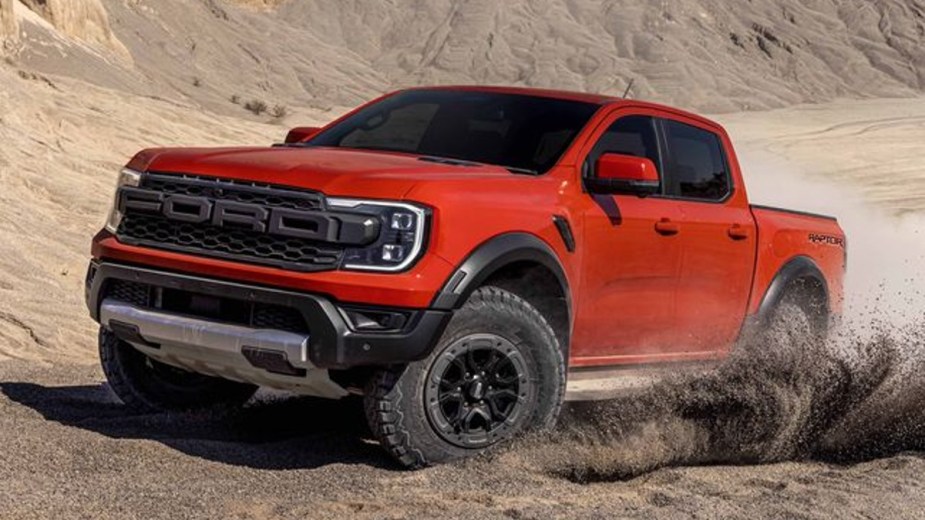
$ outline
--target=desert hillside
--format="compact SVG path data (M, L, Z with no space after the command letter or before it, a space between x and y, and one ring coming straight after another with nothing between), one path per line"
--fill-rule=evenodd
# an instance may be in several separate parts
M188 98L210 110L233 114L242 112L231 100L261 100L271 105L327 110L352 105L394 87L434 83L492 83L565 88L619 94L633 81L633 95L710 112L768 108L840 98L912 96L925 89L925 4L920 0L772 0L757 2L590 0L491 1L487 0L397 0L389 3L360 0L132 0L0 0L4 10L2 32L15 32L9 23L11 6L19 14L20 62L41 72L67 74L101 85L145 95Z

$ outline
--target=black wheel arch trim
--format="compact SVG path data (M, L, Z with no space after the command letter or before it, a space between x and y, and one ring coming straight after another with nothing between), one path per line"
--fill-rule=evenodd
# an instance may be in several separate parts
M829 308L829 289L825 276L814 261L806 256L796 256L785 263L778 271L766 290L756 315L759 324L766 325L769 321L774 311L784 296L788 285L795 280L808 278L817 281L823 289L825 300L824 304L827 312Z
M452 310L460 308L474 291L493 274L504 267L517 262L526 261L533 261L549 269L557 279L565 297L570 318L572 314L572 305L569 284L564 269L555 252L546 242L531 233L515 232L496 236L482 243L462 262L447 280L432 302L431 309Z

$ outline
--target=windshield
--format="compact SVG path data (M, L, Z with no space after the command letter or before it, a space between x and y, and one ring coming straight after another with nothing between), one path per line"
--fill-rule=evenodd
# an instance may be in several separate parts
M552 167L598 108L595 104L567 100L479 91L427 90L411 90L391 96L365 108L311 139L308 145L403 152L426 156L497 165L525 173L543 173Z

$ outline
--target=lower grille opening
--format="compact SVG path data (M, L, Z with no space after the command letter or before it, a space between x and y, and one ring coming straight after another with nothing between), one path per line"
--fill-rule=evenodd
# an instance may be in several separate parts
M103 290L102 298L109 298L143 308L160 310L177 314L256 328L272 329L308 335L309 330L303 315L295 308L258 302L254 302L169 288L158 287L143 283L123 280L112 280L107 283Z
M150 307L150 286L144 284L122 280L113 280L108 282L104 292L103 297L108 297L140 307Z
M248 230L219 228L211 226L172 221L162 217L130 214L125 216L117 233L119 240L127 243L178 251L276 266L299 271L315 271L335 268L339 264L344 249L337 246L328 246L306 239L279 237L267 234L260 235Z

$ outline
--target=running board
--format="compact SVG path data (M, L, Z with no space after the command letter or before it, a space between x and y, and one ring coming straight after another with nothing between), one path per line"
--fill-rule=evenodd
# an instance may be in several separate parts
M653 365L636 365L623 367L585 368L569 369L565 401L586 401L610 399L644 391L669 376L681 373L704 373L716 368L720 362L712 361L708 362L678 362Z

